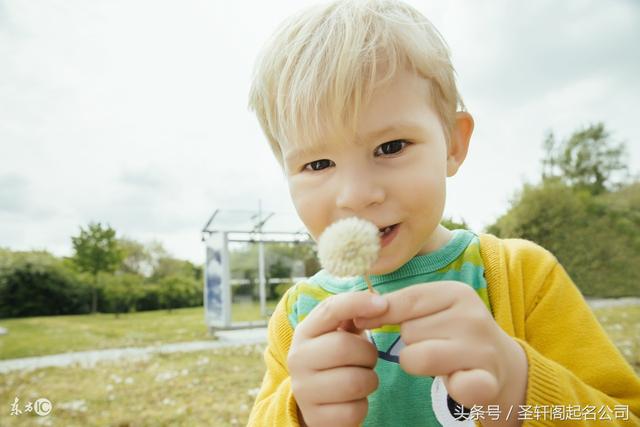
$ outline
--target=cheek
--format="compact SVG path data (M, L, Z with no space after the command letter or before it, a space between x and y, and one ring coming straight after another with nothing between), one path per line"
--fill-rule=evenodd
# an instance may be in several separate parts
M290 179L288 183L290 196L298 215L313 238L317 240L320 233L326 227L325 218L327 217L326 210L329 205L329 201L322 191L314 190L314 187L308 183L300 182L300 180Z
M442 213L444 208L446 189L446 171L442 168L421 168L413 173L409 176L405 176L403 181L396 188L402 189L396 192L402 195L403 203L412 210L414 215L421 215L436 216ZM410 186L406 183L412 183Z

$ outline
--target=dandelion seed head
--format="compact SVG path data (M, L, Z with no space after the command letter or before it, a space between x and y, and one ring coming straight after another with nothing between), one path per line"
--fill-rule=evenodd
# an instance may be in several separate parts
M348 277L365 275L377 259L380 248L379 230L372 222L355 217L350 217L335 222L325 229L318 241L318 254L321 266L332 275L338 277Z

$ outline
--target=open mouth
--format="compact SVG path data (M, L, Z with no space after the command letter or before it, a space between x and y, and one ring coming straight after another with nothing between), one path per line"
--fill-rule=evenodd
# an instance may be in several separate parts
M382 238L386 237L388 235L396 228L398 224L392 224L394 225L387 226L379 229L379 236Z

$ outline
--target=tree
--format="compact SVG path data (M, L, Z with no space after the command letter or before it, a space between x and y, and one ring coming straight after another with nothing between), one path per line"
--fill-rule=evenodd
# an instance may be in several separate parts
M149 277L149 281L154 282L158 282L164 278L172 276L183 276L197 280L201 279L201 270L189 261L166 256L158 259L151 276Z
M567 139L558 144L551 132L544 142L545 153L542 163L542 181L538 184L525 184L512 200L510 209L486 230L500 237L516 237L534 241L553 253L559 260L581 290L586 296L614 297L635 295L639 292L640 272L631 267L640 263L640 189L640 182L629 181L628 167L625 162L625 144L612 144L602 122L576 131ZM618 179L621 172L625 172L624 179Z
M191 307L203 304L202 295L201 284L192 277L178 276L174 275L162 278L159 283L159 304L170 312L175 308L184 307Z
M97 299L98 277L99 273L104 272L113 272L123 259L123 253L117 242L115 230L108 225L104 228L100 223L96 223L90 222L86 230L80 227L80 235L71 238L75 253L72 258L77 266L80 270L89 273L93 276L92 291L92 313L97 312Z
M522 238L536 242L555 255L585 296L602 297L613 297L634 296L640 294L640 271L633 266L640 265L640 182L627 185L616 191L595 195L584 189L576 190L560 180L547 180L537 185L527 184L512 201L510 210L488 228L488 232L504 238Z
M450 230L461 229L469 229L469 227L465 220L461 218L461 222L456 221L451 218L443 217L441 221L441 225Z
M542 170L543 179L559 178L571 187L588 190L592 194L598 194L618 188L623 184L623 180L613 180L621 172L624 176L628 176L628 168L624 160L626 156L626 146L624 142L617 143L611 142L610 135L603 123L600 122L574 132L569 138L562 141L556 141L553 132L549 133L543 144L545 154L542 163Z
M107 281L104 287L105 307L108 311L115 313L115 317L118 318L120 313L128 313L136 310L136 304L139 298L143 297L144 291L143 284L144 278L138 274L126 273L115 273L102 278Z
M143 244L128 238L120 238L118 241L118 245L121 249L123 253L123 258L120 266L119 267L119 271L125 274L137 274L144 277L149 277L153 271L152 256L145 246Z

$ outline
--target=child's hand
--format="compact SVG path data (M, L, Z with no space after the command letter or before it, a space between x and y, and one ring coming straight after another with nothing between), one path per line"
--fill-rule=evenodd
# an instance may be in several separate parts
M365 292L357 292L336 295L323 300L298 326L295 330L287 360L291 381L291 388L302 416L301 424L312 426L356 426L365 419L368 409L367 396L378 387L378 379L374 369L378 356L376 348L354 328L352 319L356 317L364 318L383 315L388 307L387 301L382 297Z
M371 329L387 324L400 324L402 341L407 345L399 353L400 366L409 374L424 376L442 376L449 395L464 406L497 404L501 406L524 399L527 371L526 356L521 346L505 333L494 320L481 299L471 287L464 283L452 281L439 282L411 286L384 296L389 302L389 308L384 315L375 318L355 319L355 327Z

